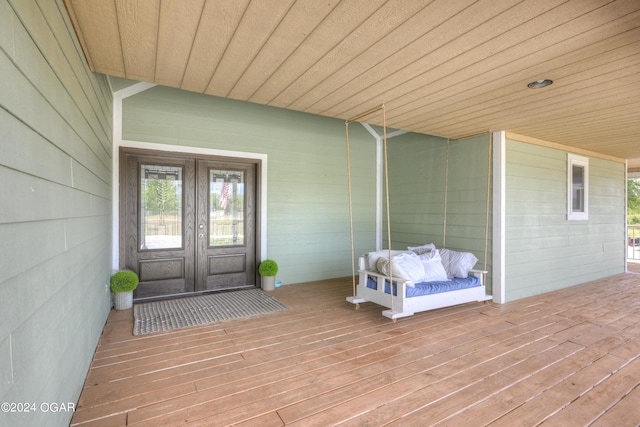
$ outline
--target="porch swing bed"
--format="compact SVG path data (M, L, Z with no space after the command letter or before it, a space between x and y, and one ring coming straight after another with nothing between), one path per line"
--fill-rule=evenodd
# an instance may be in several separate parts
M382 312L384 316L394 320L398 318L412 315L419 312L472 302L489 301L492 297L486 294L485 279L487 271L470 268L478 261L471 252L458 252L445 249L439 250L434 248L431 253L419 254L412 251L391 251L391 263L388 263L389 250L385 250L367 253L359 258L359 282L354 296L346 299L357 306L364 302L372 302L390 309ZM447 262L440 264L440 253L446 254ZM419 273L420 263L425 267L426 274ZM394 274L389 274L387 264L391 264ZM458 261L453 264L449 261L451 256ZM435 274L434 270L442 270L442 274ZM390 296L390 288L394 290Z
M351 243L353 289L354 295L345 298L358 309L360 303L372 302L387 308L381 313L395 322L399 318L409 316L419 312L472 302L482 302L493 299L486 292L485 282L487 273L486 268L489 212L489 174L487 178L487 185L484 264L486 269L481 270L473 269L478 260L471 252L463 252L446 249L438 249L431 243L401 251L391 249L391 229L389 205L386 121L384 104L346 121L346 141ZM382 111L383 128L384 172L386 191L387 249L367 253L359 257L358 266L359 283L356 285L351 182L351 169L349 139L349 124L378 111ZM447 160L445 170L445 197L443 247L446 241L446 202L448 174L449 140L447 143ZM488 162L491 161L491 140L490 138Z

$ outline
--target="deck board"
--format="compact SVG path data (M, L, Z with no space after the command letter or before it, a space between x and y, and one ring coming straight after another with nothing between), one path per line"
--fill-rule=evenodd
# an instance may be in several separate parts
M381 315L382 307L364 302L357 311L344 298L352 293L351 279L339 279L281 287L271 294L289 308L275 313L134 337L132 311L111 311L71 424L81 426L213 426L236 425L251 426L402 425L566 425L640 425L640 275L633 272L502 305L491 303L471 303L418 314L393 322Z

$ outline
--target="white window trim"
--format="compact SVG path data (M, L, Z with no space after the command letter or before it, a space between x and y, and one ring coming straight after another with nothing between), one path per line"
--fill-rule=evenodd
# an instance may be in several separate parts
M568 191L567 194L567 220L589 220L589 159L586 157L568 153L567 160L568 169L567 174ZM574 165L581 166L584 168L584 212L574 212L572 208L573 206L573 175L572 171Z

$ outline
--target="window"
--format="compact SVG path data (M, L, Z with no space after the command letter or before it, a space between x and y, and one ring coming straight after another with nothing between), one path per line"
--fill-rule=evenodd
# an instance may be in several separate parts
M588 188L589 166L588 158L572 154L568 154L568 220L588 220Z
M139 224L140 228L139 237L139 250L179 248L183 247L182 230L182 179L183 171L181 166L167 166L155 164L140 164Z

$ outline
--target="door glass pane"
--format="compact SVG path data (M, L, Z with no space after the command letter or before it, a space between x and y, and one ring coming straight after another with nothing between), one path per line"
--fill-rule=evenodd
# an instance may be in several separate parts
M211 169L209 173L209 187L210 191L209 204L209 246L245 245L244 215L245 193L244 189L245 175L243 171L223 170Z
M144 250L182 248L182 168L177 166L147 165L143 163L140 167L140 235L139 249Z

